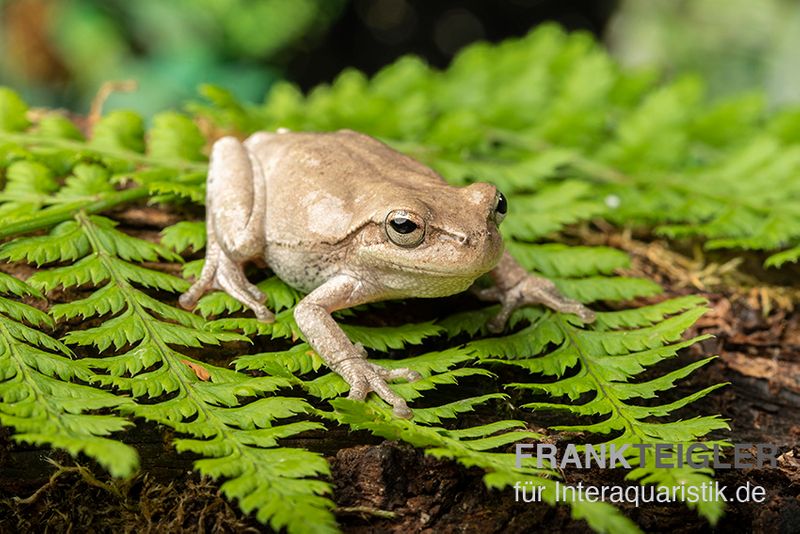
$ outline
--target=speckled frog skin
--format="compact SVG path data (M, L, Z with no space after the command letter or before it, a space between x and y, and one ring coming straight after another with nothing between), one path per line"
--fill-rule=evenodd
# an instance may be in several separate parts
M264 305L265 295L245 278L243 267L248 262L266 263L284 282L308 294L293 309L297 325L316 352L350 384L350 398L364 399L371 390L392 405L396 416L413 416L405 401L386 384L393 379L417 380L420 374L408 369L386 369L368 361L363 347L351 343L330 313L369 302L410 297L440 297L464 291L480 276L489 272L495 286L475 291L479 298L501 302L501 312L488 324L492 331L501 331L511 313L519 306L539 303L592 321L595 314L580 304L559 294L550 281L530 275L505 251L498 228L507 210L506 199L491 184L479 183L462 188L449 185L431 169L371 137L346 130L331 133L256 133L243 143L232 137L221 138L213 145L207 182L207 253L202 275L179 300L184 307L193 308L200 296L213 289L222 289L254 311L259 320L271 322L275 317Z

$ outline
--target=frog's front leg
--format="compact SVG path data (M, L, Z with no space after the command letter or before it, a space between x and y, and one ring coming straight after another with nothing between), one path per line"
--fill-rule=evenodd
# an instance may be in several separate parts
M585 322L591 322L595 320L595 313L577 301L563 296L550 280L532 275L516 262L510 254L506 251L497 266L489 273L495 284L492 288L475 290L476 295L483 300L500 301L502 310L488 323L489 330L496 333L502 331L511 314L518 308L525 305L542 304L557 311L576 314Z
M387 380L402 378L412 382L421 378L420 374L407 368L387 369L367 361L366 351L362 346L353 344L330 315L334 311L380 299L379 291L348 275L338 275L313 291L298 303L294 310L294 316L298 326L305 336L308 342L334 372L338 373L350 386L349 398L363 400L369 392L373 391L392 406L394 414L399 417L410 418L412 414L404 399L395 393L387 384Z
M224 137L216 141L212 149L207 180L206 215L207 242L205 263L199 279L178 300L184 308L190 309L195 306L199 298L212 289L221 289L254 311L259 320L272 323L274 316L263 304L265 297L261 291L247 280L243 268L246 262L259 258L264 252L263 224L266 210L266 189L264 177L259 162L240 141L232 137Z

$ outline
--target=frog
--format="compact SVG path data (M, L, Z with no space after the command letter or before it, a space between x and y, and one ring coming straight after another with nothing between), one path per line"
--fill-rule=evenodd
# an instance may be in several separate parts
M220 289L249 308L261 322L272 323L276 316L265 306L266 296L245 276L245 265L254 264L270 268L282 281L304 294L292 311L296 325L312 349L349 385L349 399L363 400L372 391L391 406L395 417L414 417L405 400L388 385L393 380L417 381L422 375L409 368L389 369L369 361L364 347L351 341L333 317L336 311L385 300L444 297L469 290L480 300L500 303L499 312L486 324L489 332L501 333L513 312L521 306L543 305L557 311L576 315L584 322L594 321L595 313L577 301L562 295L551 280L528 273L505 248L500 226L509 208L508 200L494 185L480 181L461 187L450 184L431 168L369 135L350 130L327 132L294 132L283 129L274 132L258 131L243 141L231 136L221 137L212 145L206 184L206 257L200 276L179 299L180 306L192 310L203 294ZM486 273L491 284L487 287L475 283Z

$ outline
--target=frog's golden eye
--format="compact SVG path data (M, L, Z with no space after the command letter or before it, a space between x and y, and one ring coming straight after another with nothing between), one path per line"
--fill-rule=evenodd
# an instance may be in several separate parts
M494 209L493 211L496 224L499 225L504 219L506 215L508 207L506 197L498 190L495 199Z
M425 224L423 219L415 214L404 210L393 210L387 216L384 224L386 233L389 239L395 244L404 247L415 247L421 243L425 234Z

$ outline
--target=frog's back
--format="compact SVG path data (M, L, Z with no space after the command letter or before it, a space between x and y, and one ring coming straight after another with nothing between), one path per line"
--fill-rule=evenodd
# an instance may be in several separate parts
M267 196L266 237L269 244L299 247L306 245L337 245L370 221L378 222L397 203L401 204L409 192L439 191L450 186L433 170L371 137L349 130L327 133L256 133L246 141L247 148L258 157L265 175Z

